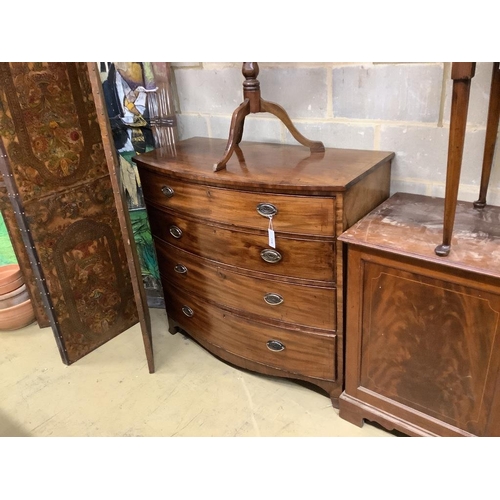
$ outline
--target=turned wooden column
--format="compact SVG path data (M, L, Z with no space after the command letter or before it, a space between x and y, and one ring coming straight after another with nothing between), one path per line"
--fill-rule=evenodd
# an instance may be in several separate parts
M471 79L475 76L475 62L453 62L452 67L453 93L452 98L449 139L446 183L444 213L443 236L442 243L435 248L435 253L439 256L445 256L449 255L453 230L462 162L467 119Z

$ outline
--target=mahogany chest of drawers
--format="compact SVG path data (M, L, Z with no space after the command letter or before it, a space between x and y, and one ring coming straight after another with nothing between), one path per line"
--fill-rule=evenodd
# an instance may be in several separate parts
M343 383L343 252L336 237L388 197L392 153L373 151L328 149L323 153L311 154L307 147L243 142L223 171L213 172L212 168L224 151L225 140L193 138L179 142L175 157L160 149L136 157L150 224L156 248L171 333L182 330L215 355L237 366L265 374L309 381L325 390L336 407ZM275 241L270 240L270 228L274 231Z
M340 398L340 416L360 426L365 418L413 436L500 436L500 207L488 206L480 210L473 209L472 203L458 202L451 251L449 257L438 257L433 251L442 238L444 199L398 193L344 233L339 239L348 243L346 374L345 391Z

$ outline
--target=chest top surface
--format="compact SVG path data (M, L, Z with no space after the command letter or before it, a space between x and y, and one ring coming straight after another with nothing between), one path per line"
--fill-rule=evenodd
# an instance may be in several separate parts
M301 146L264 143L242 142L227 164L227 170L213 172L213 165L221 159L226 145L226 140L195 137L182 141L177 145L175 156L165 150L159 149L133 157L139 168L169 175L177 179L216 186L242 188L252 190L300 191L309 194L327 194L346 190L378 167L392 159L395 153L390 152L327 148L324 153L310 153L309 149Z
M472 203L459 201L457 204L455 226L450 255L446 257L439 257L434 252L435 245L441 242L443 223L444 199L405 193L396 193L340 236L339 240L351 244L388 251L402 255L406 255L447 266L480 272L487 275L500 278L500 207L488 206L481 210L474 209Z

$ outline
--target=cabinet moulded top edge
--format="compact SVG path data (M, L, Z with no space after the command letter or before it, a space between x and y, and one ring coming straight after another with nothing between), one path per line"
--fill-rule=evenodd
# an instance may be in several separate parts
M140 170L145 169L181 180L215 186L241 188L274 192L293 192L297 194L304 193L310 195L330 195L347 190L375 169L391 160L395 154L390 152L327 148L324 153L310 153L309 149L302 146L262 143L242 142L238 154L233 154L225 170L214 172L212 167L223 155L226 141L221 139L197 138L182 141L177 145L175 156L163 149L159 149L133 157Z

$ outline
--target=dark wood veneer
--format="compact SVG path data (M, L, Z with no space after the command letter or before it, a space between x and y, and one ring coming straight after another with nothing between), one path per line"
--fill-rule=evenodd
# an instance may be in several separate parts
M311 279L330 282L335 280L335 246L333 241L317 241L303 238L299 239L277 233L276 238L276 250L281 254L282 258L278 263L271 263L264 261L261 257L261 251L269 249L267 232L253 232L227 228L220 225L212 225L189 218L176 216L166 211L159 211L150 205L148 212L151 218L150 223L153 234L162 240L204 257L249 269L266 273L305 279ZM172 225L178 228L183 232L179 238L175 238L170 232Z
M336 290L334 286L320 286L302 285L281 281L273 277L260 278L252 274L241 274L241 268L202 258L169 244L156 240L156 247L162 276L174 286L183 288L193 293L197 293L226 307L234 309L245 308L249 314L253 314L265 320L274 319L288 324L293 328L297 325L304 327L328 330L336 330ZM282 298L283 303L270 307L263 298L266 293L276 293ZM321 306L322 314L317 313L317 308ZM183 266L178 271L174 270L178 265Z
M224 149L224 140L193 138L179 143L175 157L163 151L154 151L135 158L138 165L161 272L171 333L181 329L215 355L238 366L266 374L308 381L327 391L335 408L343 385L343 254L336 237L389 196L391 153L352 150L328 149L322 153L312 153L306 147L242 142L227 163L227 169L213 173L212 168ZM280 261L276 263L265 262L260 253L270 249L268 236L269 218L257 213L258 204L273 204L265 209L277 210L272 220ZM263 296L273 292L279 304L266 303Z
M348 272L346 377L345 390L340 399L340 416L360 425L367 418L411 435L466 436L500 436L500 408L497 388L500 384L500 233L499 228L500 208L489 206L481 211L474 210L471 203L458 202L454 236L449 257L445 260L435 255L434 248L442 233L442 222L438 223L444 200L422 196L398 193L348 230L338 239L348 243Z
M144 196L149 203L183 214L195 216L204 220L216 222L222 221L226 224L240 227L267 231L269 224L269 219L258 214L256 208L259 203L265 203L272 204L277 210L279 215L274 221L274 231L297 234L332 237L334 233L335 198L328 197L295 196L272 193L261 193L240 191L236 199L234 195L234 189L220 188L205 185L193 184L171 179L167 183L164 177L154 172L145 171L142 175ZM166 197L162 190L168 184L169 188L173 189L174 194L170 197Z
M200 297L171 286L167 288L166 297L170 303L169 316L187 332L235 355L282 370L324 380L335 380L335 337L333 333L320 335L307 333L258 323L203 301ZM283 351L273 352L265 344L271 340L281 341L285 347ZM187 317L181 310L186 305L192 309L193 317Z
M195 137L180 142L176 149L175 157L165 149L158 149L133 158L139 167L162 174L168 173L169 178L221 187L242 188L248 191L271 192L314 195L323 193L333 195L338 192L344 192L385 163L390 162L395 155L391 152L327 148L324 153L311 153L308 149L301 146L253 142L242 142L240 146L242 153L242 159L233 156L227 164L228 171L220 171L214 174L211 166L219 159L221 148L224 150L225 141L221 139L210 139Z

